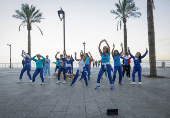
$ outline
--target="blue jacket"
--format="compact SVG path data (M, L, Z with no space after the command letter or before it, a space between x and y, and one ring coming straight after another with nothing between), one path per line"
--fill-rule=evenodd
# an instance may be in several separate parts
M133 59L134 61L134 65L140 65L140 61L138 57L132 55L129 49L128 51L130 55ZM141 59L145 57L148 52L147 50L144 55L141 56Z

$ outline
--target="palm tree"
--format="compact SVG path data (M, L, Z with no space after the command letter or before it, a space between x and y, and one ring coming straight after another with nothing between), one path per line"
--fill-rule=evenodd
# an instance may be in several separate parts
M43 19L44 19L43 16L43 14L39 12L41 11L39 10L40 9L36 10L36 7L32 5L31 6L30 8L28 4L22 4L21 7L21 11L17 10L15 10L16 14L17 15L13 15L14 18L21 19L22 21L19 27L19 31L20 31L20 27L22 26L24 26L22 27L27 26L28 34L28 52L31 57L31 39L30 32L32 28L32 24L35 23L40 23L42 18ZM36 25L40 31L42 35L43 35L43 34L40 28Z
M149 53L150 69L150 75L151 77L155 77L157 76L156 63L155 47L155 36L154 25L153 12L153 8L155 8L154 5L154 1L152 0L147 0L147 12L148 28L148 35L149 49Z
M127 18L133 17L134 18L138 18L142 15L141 14L140 12L136 12L140 9L139 8L135 6L135 2L132 0L123 0L121 3L120 0L119 1L119 3L115 3L115 5L117 9L115 10L111 10L111 14L112 13L116 15L118 16L114 19L120 18L119 19L117 26L117 31L120 23L120 30L121 28L122 20L124 24L124 52L127 53L127 30L126 26Z

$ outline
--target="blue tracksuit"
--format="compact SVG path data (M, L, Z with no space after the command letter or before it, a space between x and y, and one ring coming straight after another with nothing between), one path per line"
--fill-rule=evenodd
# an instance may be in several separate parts
M86 85L87 86L88 86L88 82L86 76L86 68L84 66L82 73L81 71L82 75L83 79L84 78ZM79 75L80 71L81 70L77 70L76 75L75 75L71 84L71 86L75 83L77 79L80 74Z
M133 67L132 78L134 83L135 81L135 74L138 70L138 79L140 83L141 81L141 76L142 68L141 67L139 58L134 56L130 53L130 50L128 50L128 51L130 55L133 59L134 63L134 69ZM148 52L147 50L144 55L141 56L141 59L145 57Z
M115 82L116 76L117 70L119 74L119 82L123 81L122 80L122 69L120 59L120 54L116 55L113 56L114 64L114 69L113 82Z
M109 57L110 59L110 55L108 52L104 54L102 52L101 57L101 61L102 63L101 68L98 75L97 82L98 83L100 83L100 80L104 72L107 71L109 80L111 85L112 84L113 84L112 78L111 75L111 67Z
M72 74L72 63L74 60L71 56L71 59L65 59L67 65L66 70L67 73L69 70L69 74Z
M24 55L25 53L26 57L22 54L22 57L25 58L25 62L24 60L25 65L21 71L20 78L18 79L22 79L23 74L27 69L27 75L28 75L30 80L31 80L30 69L31 69L30 65L31 61L31 57L29 55L24 52Z
M65 76L66 72L65 62L65 58L61 59L57 58L57 60L59 64L58 78L59 81L60 79L60 75L63 70L64 81L66 78L66 74Z
M45 73L44 71L44 75L45 77L48 70L48 73L49 77L50 75L50 59L45 59L44 63L44 67Z
M36 69L33 75L32 83L33 82L34 82L37 75L40 73L40 78L41 76L42 83L44 83L43 72L43 61L46 59L42 56L40 56L44 59L38 60L34 58L37 56L35 56L31 59L34 60L36 63Z

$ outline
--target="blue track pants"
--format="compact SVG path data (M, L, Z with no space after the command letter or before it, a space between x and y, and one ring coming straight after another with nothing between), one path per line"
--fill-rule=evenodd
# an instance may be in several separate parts
M98 83L100 83L100 80L104 72L107 71L108 75L108 76L110 83L110 84L114 84L113 83L111 75L111 66L112 65L108 64L106 66L107 70L106 70L104 66L105 66L105 65L101 65L101 68L98 75L97 82Z
M31 69L30 65L25 65L21 71L20 78L18 79L22 79L23 74L27 69L27 74L30 80L31 80L30 69Z
M135 65L133 69L132 76L133 82L135 82L135 74L138 70L138 79L140 83L141 81L141 74L142 70L141 65Z
M114 73L113 78L113 82L115 82L116 76L117 70L119 74L119 82L123 81L122 80L122 67L120 66L114 66Z
M79 75L79 70L77 70L76 75L75 75L71 84L71 86L75 83L77 79L80 74ZM88 82L86 77L86 73L85 68L82 73L82 75L85 81L86 85L87 86L88 86Z
M34 82L37 75L40 73L40 76L43 84L44 80L43 75L43 68L37 68L34 73L33 75L33 79L32 82Z

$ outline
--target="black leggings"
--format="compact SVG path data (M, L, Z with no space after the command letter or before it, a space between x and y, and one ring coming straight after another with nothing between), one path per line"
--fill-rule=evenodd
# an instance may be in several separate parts
M126 72L127 77L131 78L130 77L130 65L123 65L123 78L124 76L125 70Z

